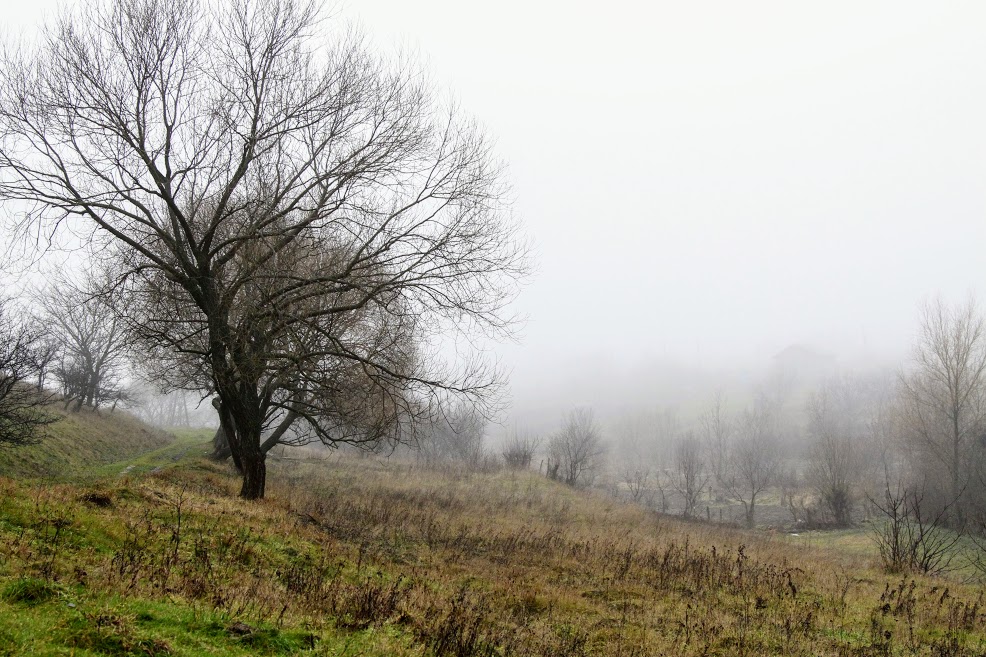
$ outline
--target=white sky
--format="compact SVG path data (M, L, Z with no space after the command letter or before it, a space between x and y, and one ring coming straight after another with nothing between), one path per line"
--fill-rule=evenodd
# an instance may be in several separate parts
M359 21L382 49L407 44L424 54L438 83L452 90L464 108L488 127L510 169L518 213L538 245L539 271L517 306L530 317L520 344L499 349L512 374L515 404L520 415L536 408L560 414L567 405L591 403L620 375L660 370L668 360L707 368L754 368L793 341L825 347L847 364L859 358L899 358L911 341L920 301L938 293L954 300L983 287L986 257L986 3L725 1L576 3L508 0L480 3L425 0L350 0L338 13ZM26 30L56 3L42 0L5 8L4 20L12 31Z

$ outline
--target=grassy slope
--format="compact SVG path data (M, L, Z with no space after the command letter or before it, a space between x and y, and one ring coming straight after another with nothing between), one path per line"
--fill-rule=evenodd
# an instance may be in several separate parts
M150 451L165 447L175 439L172 434L150 427L122 411L110 413L107 409L97 412L86 409L72 413L62 410L61 404L53 404L49 410L59 419L46 428L46 434L40 444L14 448L0 446L0 476L33 477L45 477L58 479L75 478L82 472L88 472L101 465L132 458Z
M234 498L239 482L224 468L208 463L189 447L178 464L172 452L145 459L144 467L167 466L144 477L115 477L82 485L32 485L0 479L0 654L173 655L310 654L337 655L760 655L971 655L986 652L986 625L977 588L949 582L884 576L857 555L823 547L810 548L762 535L676 522L599 496L575 492L527 473L480 475L439 474L376 459L336 458L316 463L286 461L272 465L268 501L246 504Z

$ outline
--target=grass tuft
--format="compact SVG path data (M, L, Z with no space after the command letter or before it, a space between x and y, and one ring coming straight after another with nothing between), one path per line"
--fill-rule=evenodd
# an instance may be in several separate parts
M22 577L9 582L4 586L0 596L4 601L29 605L34 605L49 601L59 595L59 588L54 584L44 580L31 577Z

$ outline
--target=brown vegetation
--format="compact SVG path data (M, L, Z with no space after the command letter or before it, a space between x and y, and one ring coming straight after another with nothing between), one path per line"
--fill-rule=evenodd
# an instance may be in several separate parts
M200 460L193 468L174 468L140 481L108 485L96 491L63 486L32 493L10 481L2 482L4 533L14 537L1 551L6 575L38 576L124 594L193 601L219 611L232 623L306 623L314 634L391 628L413 637L413 655L757 655L980 654L986 645L979 593L973 587L922 578L884 577L872 566L821 550L804 551L762 534L675 521L595 494L576 491L528 473L456 475L375 458L335 457L321 462L280 461L268 501L243 507L235 498L236 479L224 469Z

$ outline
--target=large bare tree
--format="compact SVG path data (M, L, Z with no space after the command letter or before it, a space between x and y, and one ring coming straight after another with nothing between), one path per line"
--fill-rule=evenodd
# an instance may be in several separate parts
M7 50L0 67L0 196L27 209L23 227L67 225L90 232L96 249L113 257L121 288L129 285L141 301L128 310L130 326L145 342L176 355L178 384L204 380L218 398L222 428L243 475L242 497L263 497L266 477L265 452L274 436L296 429L325 440L371 441L399 435L404 417L427 413L453 398L489 411L500 373L478 358L456 366L441 357L451 336L503 336L511 324L505 310L526 267L525 251L505 206L501 171L477 125L440 103L416 66L375 56L353 34L332 34L313 1L91 0L66 13L45 29L36 47Z

